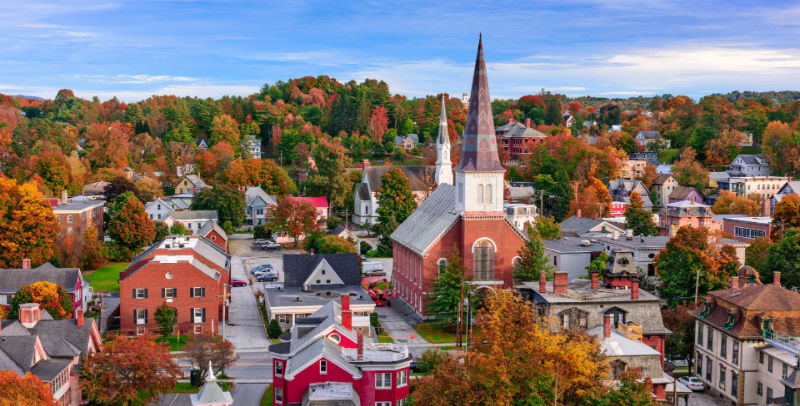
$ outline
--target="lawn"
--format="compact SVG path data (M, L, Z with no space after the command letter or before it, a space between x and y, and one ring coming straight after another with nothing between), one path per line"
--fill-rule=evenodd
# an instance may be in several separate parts
M456 343L456 334L453 332L446 331L441 328L438 322L424 322L413 326L413 327L420 336L431 343Z
M267 389L264 393L260 402L260 406L272 406L273 404L273 386L274 385L270 384Z
M94 291L119 291L119 275L130 263L116 263L103 266L94 271L88 272L84 274L84 278L90 282Z
M170 351L180 351L183 349L187 342L194 340L188 336L182 335L179 337L175 335L164 337L159 337L154 341L159 342L168 342ZM180 339L180 342L177 340Z
M394 343L393 339L384 331L382 331L382 333L378 335L378 342L381 343Z
M173 387L168 393L197 393L201 387L194 387L188 382L178 382L175 387ZM232 382L218 382L223 391L229 391L232 386Z

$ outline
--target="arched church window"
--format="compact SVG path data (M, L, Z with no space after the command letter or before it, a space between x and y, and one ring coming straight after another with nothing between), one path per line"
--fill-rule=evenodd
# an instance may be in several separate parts
M490 184L486 185L486 195L485 202L491 204L492 202L492 186L493 185Z
M474 262L474 279L477 281L485 281L494 280L493 270L494 264L494 246L491 241L485 239L476 243L473 250Z
M481 184L479 184L477 190L477 203L482 204L484 203L484 186Z

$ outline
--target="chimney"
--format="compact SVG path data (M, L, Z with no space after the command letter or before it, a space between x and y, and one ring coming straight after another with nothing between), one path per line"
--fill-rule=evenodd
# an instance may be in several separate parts
M632 281L631 286L631 299L634 300L638 300L639 296L639 282L635 280L636 281Z
M77 314L76 323L79 328L80 327L84 325L84 314L83 309L79 309L77 310Z
M363 336L363 331L359 329L357 336L357 351L358 359L361 360L363 359L364 339Z
M22 260L22 269L31 269L31 260L28 258L26 258Z
M568 273L564 271L555 271L553 282L554 288L553 292L556 294L566 294L568 286Z
M693 197L692 195L691 199L691 203L693 204L697 203L694 201L696 200L694 195Z
M762 211L761 215L765 217L767 217L771 216L771 203L770 199L765 199L762 203Z
M348 330L352 330L352 312L350 309L350 303L349 299L350 299L349 295L344 294L341 298L342 305L341 316L341 323L343 327Z
M731 277L730 280L730 288L731 290L735 290L739 288L739 277Z
M531 126L531 120L530 118L526 118L525 121L525 126L528 128L532 127Z
M598 289L599 285L599 276L598 272L592 272L591 275L591 289L594 290Z
M594 220L598 220L599 218L599 213L597 212L595 212L593 218Z
M63 204L67 203L68 198L68 194L66 190L62 190L60 202Z
M20 323L27 328L33 328L38 322L41 318L41 314L40 305L37 303L26 303L19 306L19 319Z
M611 337L611 314L605 314L604 316L603 331L603 337L607 339Z
M626 239L628 240L632 240L633 238L633 230L631 229L627 229L626 232Z
M366 159L362 160L362 167L365 168L371 167L370 166L370 161Z
M781 287L781 282L780 278L781 274L779 271L775 271L774 273L773 271L773 284L778 287Z
M581 216L582 212L581 209L577 209L576 213L576 217L583 217Z
M546 274L544 270L540 272L539 287L539 292L541 293L545 293L546 291Z

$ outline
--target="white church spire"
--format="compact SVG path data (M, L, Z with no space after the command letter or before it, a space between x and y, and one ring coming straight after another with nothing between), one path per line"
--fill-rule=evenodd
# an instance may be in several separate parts
M435 174L436 185L447 184L453 184L453 179L452 164L450 160L450 145L444 96L442 96L440 122L439 127L439 131L436 143L437 155Z

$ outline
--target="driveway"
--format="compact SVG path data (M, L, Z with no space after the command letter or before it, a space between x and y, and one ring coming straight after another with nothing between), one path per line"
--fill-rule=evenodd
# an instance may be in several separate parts
M376 307L375 310L379 315L379 321L389 336L393 339L395 343L408 346L411 354L416 358L420 356L424 351L432 346L414 330L411 323L415 322L415 318L407 313L407 307L402 306L399 299L394 299L392 307ZM414 338L411 338L412 334Z
M258 350L265 351L270 343L266 335L264 327L253 291L249 285L242 287L232 287L231 292L231 302L229 306L229 321L225 333L226 338L232 342L236 350ZM231 261L232 277L236 279L248 280L243 266L243 257L232 257Z
M712 406L717 405L721 406L725 405L726 406L730 405L730 402L722 399L707 392L694 392L690 394L689 399L688 406ZM677 404L680 406L685 406L682 400Z

